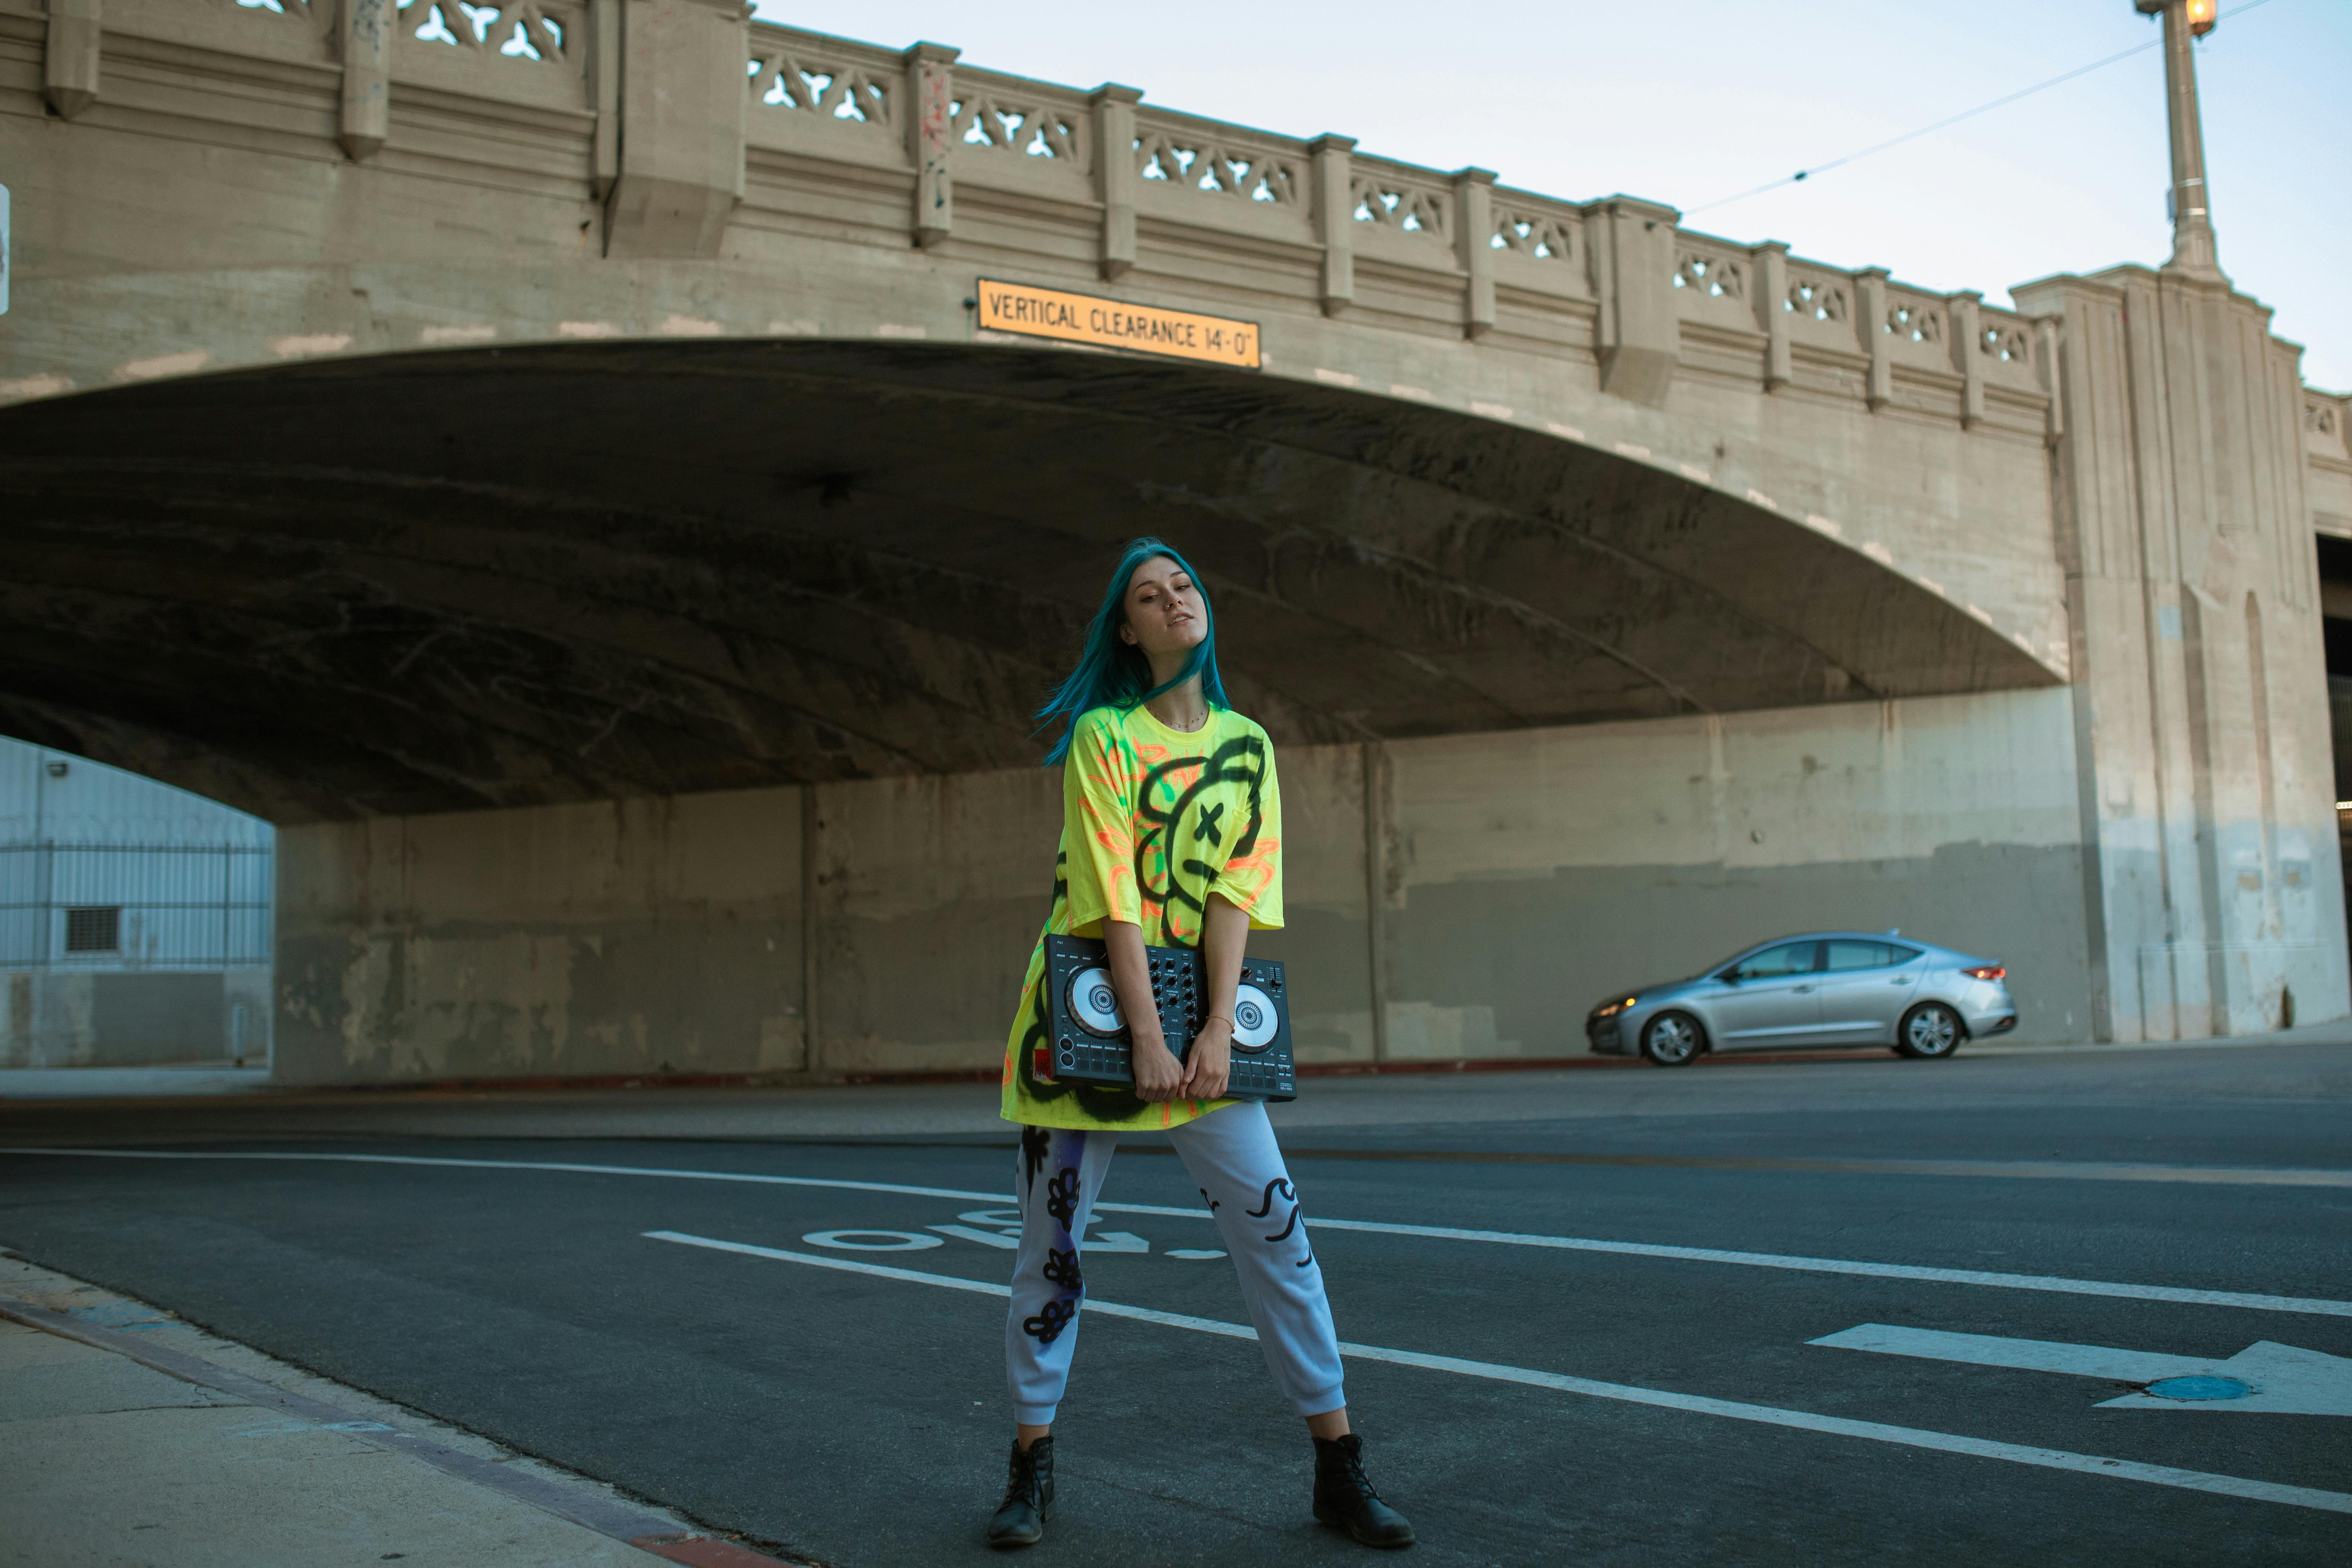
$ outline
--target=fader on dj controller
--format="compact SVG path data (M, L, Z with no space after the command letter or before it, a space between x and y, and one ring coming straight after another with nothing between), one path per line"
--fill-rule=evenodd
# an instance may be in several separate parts
M1104 942L1092 939L1050 934L1046 939L1046 984L1050 999L1052 1076L1058 1079L1132 1085L1131 1037L1112 982ZM1235 1000L1227 1095L1239 1100L1287 1100L1297 1098L1284 968L1281 962L1244 958ZM1198 950L1147 946L1147 962L1163 1035L1180 1061L1185 1059L1207 1013L1205 963Z

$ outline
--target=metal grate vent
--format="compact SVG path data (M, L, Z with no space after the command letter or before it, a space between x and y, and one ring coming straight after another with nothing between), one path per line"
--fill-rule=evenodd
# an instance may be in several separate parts
M68 953L88 952L109 952L120 951L121 906L96 906L92 907L68 907L66 911L66 950Z

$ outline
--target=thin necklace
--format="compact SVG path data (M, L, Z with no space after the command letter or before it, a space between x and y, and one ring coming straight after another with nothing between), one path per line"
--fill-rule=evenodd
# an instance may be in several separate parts
M1205 728L1210 717L1210 710L1204 706L1202 716L1199 722L1191 726L1182 726L1164 719L1160 721L1169 728L1181 733L1196 733ZM1154 718L1160 717L1155 713Z

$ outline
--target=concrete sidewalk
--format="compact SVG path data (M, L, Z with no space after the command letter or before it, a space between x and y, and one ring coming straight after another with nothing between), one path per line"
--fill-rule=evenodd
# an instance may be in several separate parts
M168 1314L5 1255L0 1257L0 1564L9 1568L325 1568L390 1562L451 1568L625 1568L659 1560L724 1568L778 1563L584 1479L199 1331Z

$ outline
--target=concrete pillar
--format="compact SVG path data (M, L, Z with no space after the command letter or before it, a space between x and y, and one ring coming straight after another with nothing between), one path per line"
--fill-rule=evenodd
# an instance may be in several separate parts
M1494 238L1496 233L1491 190L1496 174L1491 171L1471 167L1454 174L1457 262L1465 273L1465 336L1474 341L1486 335L1495 325Z
M60 117L70 120L83 111L99 98L101 47L100 0L49 0L45 69L45 90L47 102Z
M1984 417L1983 353L1979 340L1981 292L1963 289L1947 297L1952 364L1962 379L1961 419L1964 427L1973 426ZM2053 391L2053 405L2059 400Z
M916 173L910 228L914 247L922 249L936 248L951 235L953 225L953 183L952 67L961 50L935 44L919 43L904 52L906 99L911 109L906 126L909 157Z
M2219 281L2127 267L2094 279L2057 278L2012 291L2025 310L2056 319L2039 339L2061 349L2053 377L2065 408L2053 433L2060 552L2068 575L2086 873L2098 945L2099 1034L2123 1039L2247 1033L2343 1015L2351 1006L2341 882L2329 854L2336 842L2330 758L2322 754L2325 671L2300 465L2284 460L2299 416L2287 347L2268 348L2268 310Z
M1679 359L1679 321L1672 289L1677 212L1669 206L1618 195L1595 205L1587 221L1599 303L1599 350L1601 390L1628 401L1652 407L1663 406Z
M1364 849L1370 1018L1373 1060L1389 1059L1390 960L1388 947L1389 913L1392 903L1401 902L1402 886L1393 766L1386 743L1375 740L1360 746L1365 843Z
M1113 282L1132 268L1137 259L1136 205L1141 175L1136 158L1136 105L1142 96L1141 90L1108 83L1088 96L1094 117L1097 197L1103 206L1098 268L1102 279Z
M1764 384L1768 393L1790 383L1791 377L1788 258L1788 247L1784 242L1765 241L1750 248L1755 286L1754 303L1758 328L1766 337Z
M1868 358L1866 404L1874 412L1891 401L1891 335L1887 330L1889 274L1885 268L1861 268L1855 275L1855 329L1860 351Z
M746 5L740 0L605 0L621 7L620 168L607 207L606 254L615 257L700 258L717 256L743 182L743 115L749 54Z
M343 68L339 138L346 155L355 162L363 162L379 151L388 138L389 70L398 24L398 0L343 0L339 36Z
M608 200L620 174L621 87L624 64L624 0L593 0L590 14L591 54L589 65L596 115L592 142L592 193L599 202Z
M1321 302L1325 316L1338 316L1353 302L1352 246L1355 200L1352 175L1352 138L1326 133L1308 143L1313 161L1313 212L1316 236L1324 249Z

